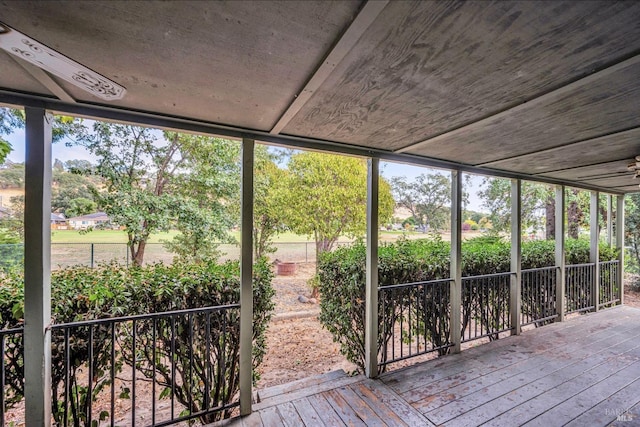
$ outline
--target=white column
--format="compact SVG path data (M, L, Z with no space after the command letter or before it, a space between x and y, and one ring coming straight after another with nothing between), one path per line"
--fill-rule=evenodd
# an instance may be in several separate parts
M50 333L51 313L50 252L51 174L51 144L52 136L51 119L42 108L26 108L25 210L24 215L25 238L24 251L24 297L25 311L24 358L26 417L26 426L49 426L51 419L51 337Z
M511 265L510 298L511 330L511 335L520 335L521 331L521 236L522 232L521 227L521 181L513 178L511 181Z
M451 342L453 345L453 352L458 354L461 350L461 320L462 290L462 265L461 242L462 216L462 173L458 171L451 171L451 186L452 190L451 199L451 241L450 264L450 290L451 312L450 326L451 330Z
M618 259L619 262L618 267L618 288L620 304L624 304L624 291L623 287L624 267L624 263L625 245L624 241L625 229L624 195L617 195L616 218L616 246L619 252Z
M239 377L240 399L240 415L246 415L251 413L252 388L252 349L253 327L253 286L252 282L253 264L253 204L254 182L254 140L248 139L243 139L242 152L241 204L241 255L240 259L241 267L240 282L241 280L240 297L241 312L240 317L240 346Z
M365 340L365 373L368 378L374 378L378 376L378 363L377 358L378 348L378 241L379 227L378 223L379 187L379 159L368 160L367 193L367 200L366 215L367 219L366 264L366 317Z
M613 196L609 194L607 197L607 243L609 247L613 247L613 222L612 218L613 210L613 205L612 200Z
M599 270L599 231L598 233L599 225L598 223L599 219L599 193L595 191L591 191L590 214L590 262L594 264L594 274L592 286L592 303L594 306L594 312L599 310Z
M565 200L565 186L555 186L555 265L557 270L556 287L556 309L557 317L556 321L564 322L565 308L565 220L566 207Z

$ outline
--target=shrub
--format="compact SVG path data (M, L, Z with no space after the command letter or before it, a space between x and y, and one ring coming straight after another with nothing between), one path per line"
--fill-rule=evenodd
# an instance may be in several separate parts
M169 266L158 264L145 267L127 269L115 264L100 266L96 268L74 267L52 272L52 322L56 324L95 319L237 303L239 299L239 262L228 262L220 265L213 263L191 264L180 263ZM115 371L119 372L124 362L133 365L146 377L150 377L155 347L156 367L162 376L160 384L168 389L163 395L168 396L173 385L176 399L194 412L201 409L205 400L211 408L228 401L238 392L238 374L239 310L208 316L175 317L175 323L156 321L155 334L150 322L137 322L136 354L131 353L132 322L121 323L116 333L117 341ZM89 402L96 399L104 387L111 384L109 372L112 348L110 326L93 326L92 357L89 361L89 327L74 328L70 331L69 356L71 374L70 393L67 409L74 425L84 425ZM261 362L265 352L265 333L273 308L272 272L266 260L262 259L254 266L254 346L253 363L256 368ZM23 308L23 274L15 272L0 273L0 319L3 329L22 326ZM65 356L64 331L57 328L52 332L52 378L54 419L61 424L65 408L64 396ZM5 372L8 386L7 403L11 406L22 399L24 377L22 357L23 351L22 334L8 336L6 351L8 360ZM90 364L94 369L94 382L89 400L88 387L77 382L77 372ZM166 365L171 346L173 344L177 376L172 377ZM211 422L229 413L220 413L213 416L201 417L202 422ZM191 345L200 341L211 343L210 352L202 345ZM185 369L192 359L193 370ZM172 329L175 333L173 343L170 337ZM209 390L204 390L203 384L210 384ZM208 363L212 371L204 372ZM193 334L188 332L192 324Z
M321 257L318 269L319 290L322 295L320 321L329 331L348 360L364 369L365 289L365 267L366 253L364 244L360 242L348 247L342 247ZM379 286L443 279L449 277L450 244L437 239L412 240L401 239L394 243L383 243L379 249ZM510 244L497 236L483 236L462 242L462 261L463 277L476 276L510 271ZM555 264L554 241L529 241L522 244L522 269L551 266ZM378 359L383 360L382 352L391 337L393 325L401 314L392 312L393 305L381 301L378 308L380 323L384 320L389 324L379 324ZM566 264L589 263L589 242L585 240L566 240ZM427 318L427 324L420 323L416 326L437 346L446 344L449 336L448 322L435 321L430 325ZM420 310L420 301L430 301L430 295L418 295L408 290L393 297L409 300ZM450 318L448 300L429 308L438 312L433 315L436 320ZM481 298L508 304L508 296L495 294L482 296L463 293L462 299ZM616 251L603 245L600 248L600 261L616 259ZM477 319L477 321L494 322L496 319ZM464 319L463 326L468 323L471 319Z

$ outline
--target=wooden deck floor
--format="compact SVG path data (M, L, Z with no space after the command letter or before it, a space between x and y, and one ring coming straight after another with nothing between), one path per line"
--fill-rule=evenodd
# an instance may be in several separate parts
M546 426L623 426L640 425L640 308L618 307L525 332L519 336L510 337L417 365L384 374L379 380L369 380L362 377L349 377L339 372L265 390L250 416L227 421L223 425L244 426L428 426L434 425L457 426Z

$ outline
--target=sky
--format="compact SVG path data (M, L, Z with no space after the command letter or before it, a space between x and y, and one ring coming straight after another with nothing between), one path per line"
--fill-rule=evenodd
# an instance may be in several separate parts
M384 161L380 163L380 167L381 175L387 179L398 176L402 176L406 178L410 181L414 180L417 176L423 173L427 174L437 171L444 174L448 174L448 171L437 170L424 167L415 166L404 164ZM62 142L58 142L52 145L52 160L58 159L64 162L75 159L93 161L94 163L95 159L86 149L76 146L68 147ZM467 209L475 211L483 211L482 200L477 196L482 187L482 177L472 175L469 186L464 188L469 194L469 202ZM20 129L5 138L12 144L13 150L7 158L13 162L24 162L24 130Z

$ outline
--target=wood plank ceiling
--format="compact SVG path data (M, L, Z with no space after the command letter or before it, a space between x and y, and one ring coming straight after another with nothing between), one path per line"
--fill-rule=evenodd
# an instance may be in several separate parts
M181 2L73 1L0 1L0 21L28 35L126 87L126 97L108 104L124 109L185 118L288 137L292 136L453 162L458 164L559 180L621 192L637 191L639 187L625 167L640 153L640 2L586 1L525 1L469 2L447 1L273 1ZM36 73L28 74L23 63L0 51L0 103L6 94L34 94L89 106L106 103L53 76L58 91Z

